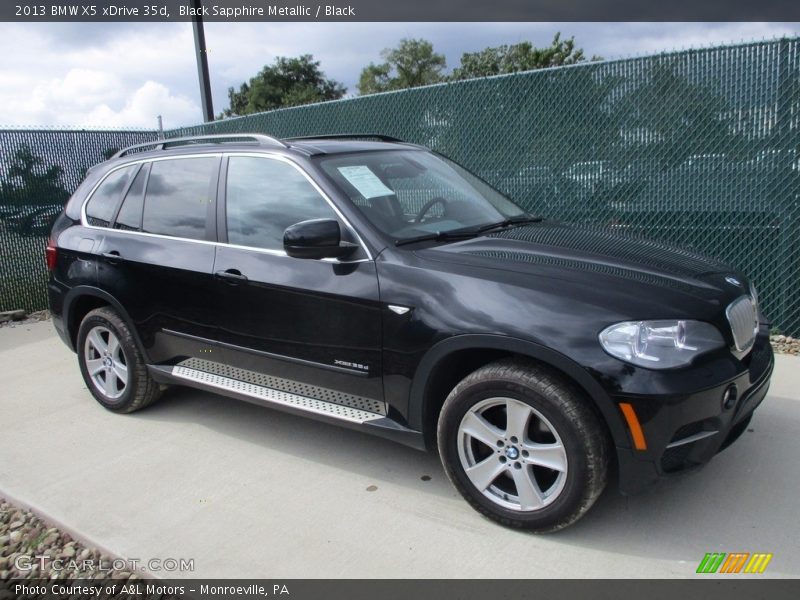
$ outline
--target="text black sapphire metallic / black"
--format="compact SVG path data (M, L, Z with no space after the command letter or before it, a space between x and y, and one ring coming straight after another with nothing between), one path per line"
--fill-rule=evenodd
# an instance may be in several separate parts
M637 493L662 477L701 466L742 435L768 389L774 361L755 285L733 265L616 230L557 223L527 212L465 168L423 147L378 135L277 139L255 133L160 140L125 149L90 171L53 226L47 249L50 306L58 335L75 351L88 390L103 407L122 414L142 409L159 398L168 385L185 385L386 437L420 449L438 450L449 479L474 509L506 526L551 532L572 524L590 508L616 471L621 493Z

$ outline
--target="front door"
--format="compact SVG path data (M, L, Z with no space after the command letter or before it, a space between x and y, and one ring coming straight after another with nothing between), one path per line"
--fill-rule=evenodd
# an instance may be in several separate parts
M381 325L375 264L362 247L346 261L291 258L283 250L283 234L286 227L301 221L318 218L339 219L344 235L353 235L346 224L303 171L288 160L257 155L230 155L223 163L221 188L224 196L218 226L223 243L218 246L214 265L215 293L219 301L220 340L227 363L234 367L266 375L265 384L269 388L269 377L280 379L282 387L299 395L337 403L369 408L383 402L381 371Z

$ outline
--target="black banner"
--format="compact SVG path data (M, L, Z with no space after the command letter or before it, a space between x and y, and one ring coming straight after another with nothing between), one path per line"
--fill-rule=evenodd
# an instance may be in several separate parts
M440 600L447 597L456 600L496 600L539 599L543 597L600 600L617 600L621 598L646 598L650 600L728 600L768 598L772 600L795 599L800 591L798 580L765 580L758 576L742 576L738 578L723 578L705 575L702 580L478 580L304 580L282 579L156 580L12 580L0 581L0 598L40 598L46 600L91 600L95 599L160 600L179 598L198 600L262 600L266 598L294 600Z
M665 2L634 0L496 0L490 3L483 0L346 0L303 1L298 0L202 0L202 18L207 21L237 22L258 21L273 22L322 21L363 22L398 21L404 22L527 21L792 21L800 19L800 2L776 0L672 0ZM4 0L0 5L0 21L38 22L189 21L196 15L191 0Z

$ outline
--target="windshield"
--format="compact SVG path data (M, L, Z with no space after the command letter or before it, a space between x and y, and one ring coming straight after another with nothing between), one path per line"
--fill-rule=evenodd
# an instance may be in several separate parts
M343 191L374 225L397 241L406 240L429 234L471 229L526 215L525 211L465 169L446 159L428 152L409 150L397 150L334 155L319 159L322 169L338 188Z

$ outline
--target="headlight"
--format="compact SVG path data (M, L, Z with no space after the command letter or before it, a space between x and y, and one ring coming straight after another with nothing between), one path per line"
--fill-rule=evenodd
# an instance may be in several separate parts
M696 357L704 353L724 346L724 341L719 331L711 324L699 321L685 320L663 320L659 321L635 321L618 323L607 328L599 334L599 341L606 352L619 359L640 366L655 369L666 369L687 365Z

